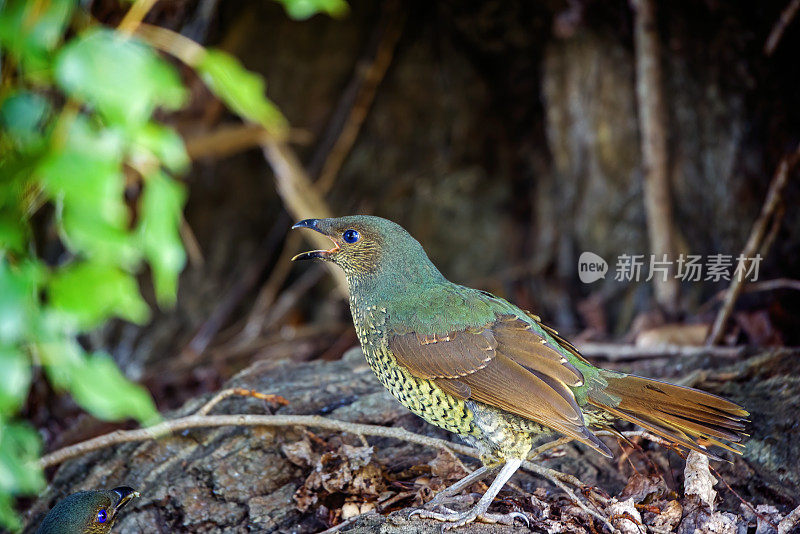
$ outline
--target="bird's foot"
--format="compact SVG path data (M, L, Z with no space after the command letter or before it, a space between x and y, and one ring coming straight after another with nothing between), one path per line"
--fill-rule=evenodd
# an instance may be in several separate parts
M443 526L443 530L448 530L462 526L477 520L485 523L498 524L512 526L515 520L522 522L529 528L530 522L527 516L519 512L513 512L505 514L495 514L482 511L477 506L469 510L462 512L457 512L441 506L444 512L437 512L421 509L414 510L409 516L409 520L416 515L425 519L431 519L447 523Z
M422 505L422 508L428 510L434 510L438 507L442 507L445 505L461 504L465 506L469 506L475 504L475 498L471 495L459 495L447 494L443 492L439 492L433 499Z

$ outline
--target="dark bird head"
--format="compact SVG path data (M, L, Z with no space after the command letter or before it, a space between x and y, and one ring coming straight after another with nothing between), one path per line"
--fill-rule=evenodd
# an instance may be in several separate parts
M47 515L37 530L37 534L105 534L109 533L122 508L135 497L139 496L138 492L127 486L106 490L81 491L68 496L55 505Z
M328 250L316 250L303 253L294 257L293 261L308 259L319 259L335 263L343 269L352 286L354 281L377 280L388 284L407 283L418 284L444 278L430 261L419 243L404 229L396 223L379 217L362 215L356 215L336 218L316 219L307 219L299 222L291 228L310 228L330 238L334 246Z

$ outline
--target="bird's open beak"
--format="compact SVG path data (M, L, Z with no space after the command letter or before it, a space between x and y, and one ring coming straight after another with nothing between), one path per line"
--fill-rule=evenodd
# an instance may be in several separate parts
M291 261L297 261L311 259L317 259L328 260L332 254L339 250L339 245L334 241L334 247L328 250L315 250L301 253L293 257ZM320 228L320 219L305 219L292 226L292 229L303 228L309 228L327 236L327 233Z
M127 486L117 487L110 491L118 495L118 499L113 507L114 515L115 515L129 502L133 499L140 496L139 492Z

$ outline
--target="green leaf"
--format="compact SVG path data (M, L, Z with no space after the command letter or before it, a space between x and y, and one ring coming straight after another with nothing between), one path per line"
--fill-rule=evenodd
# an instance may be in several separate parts
M289 16L296 20L305 20L318 13L326 13L335 18L343 17L349 10L349 5L343 0L276 0L281 3Z
M22 422L9 422L0 413L0 523L13 530L20 528L20 521L13 508L13 497L17 495L34 495L43 489L45 485L44 477L38 461L41 450L41 443L38 433L29 424Z
M92 259L102 263L115 264L126 269L131 269L141 260L141 254L134 240L125 230L100 219L88 211L64 208L61 220L64 242L70 250L77 252L84 252Z
M83 358L76 364L68 365L65 370L69 377L68 389L75 400L84 408L100 419L113 420L132 418L146 425L158 422L160 416L149 393L142 387L130 381L122 374L114 361L107 354L97 353Z
M183 140L175 130L157 123L151 122L144 125L136 134L134 138L134 144L153 155L169 170L176 173L181 173L188 170L190 162Z
M43 142L43 125L50 112L50 102L39 94L23 91L12 95L4 100L0 109L0 126L15 146L20 149L39 145Z
M44 487L44 478L41 470L38 465L38 459L41 449L41 444L38 432L27 423L17 422L0 421L0 484L0 491L22 494L34 494Z
M20 63L26 74L41 78L44 72L49 69L49 55L60 41L75 5L74 0L46 0L35 2L28 0L11 0L0 11L0 42Z
M70 332L70 327L59 313L49 309L44 309L42 313L43 318L41 335L37 337L33 346L36 354L44 367L49 381L57 390L69 390L73 374L70 369L81 365L81 361L86 357L84 350Z
M123 145L123 138L119 133L108 129L97 131L84 119L75 121L70 130L67 145L61 150L46 157L37 168L36 173L49 196L56 201L65 245L74 253L84 253L93 259L131 269L140 259L140 254L133 240L127 231L129 223L128 210L124 202L125 179L121 172Z
M91 29L65 46L57 56L55 68L57 82L71 96L85 101L94 106L110 122L132 127L141 125L148 121L155 108L159 106L173 110L183 105L187 96L177 71L150 48L137 40L106 29Z
M0 490L0 526L4 526L10 531L15 532L22 528L22 524L14 508L14 499L11 493L6 491Z
M149 318L149 308L142 298L135 280L131 275L113 266L90 261L78 261L56 270L48 285L48 294L52 308L81 330L86 330L98 326L111 316L117 316L136 323L143 323Z
M262 77L245 69L236 58L220 50L208 49L207 52L196 66L197 71L208 86L226 105L243 118L260 124L274 135L282 135L288 123L276 106L265 97L265 83Z
M43 184L53 197L62 202L66 209L95 213L92 217L123 229L127 219L127 210L124 203L124 180L120 166L121 162L116 154L103 153L95 143L78 149L70 147L47 158L38 169Z
M25 220L19 215L15 216L3 210L0 213L0 251L12 251L18 253L24 253L27 243L27 238L28 228Z
M41 272L37 264L26 263L12 267L5 257L0 257L0 343L7 344L14 344L19 342L26 336L31 325L36 303L36 292L41 276Z
M2 380L0 384L0 413L14 413L21 407L26 400L31 379L31 367L28 358L18 347L10 345L0 345L0 376Z
M182 185L162 173L155 173L146 180L140 206L140 218L138 230L143 244L144 252L152 268L156 294L160 304L171 305L176 301L178 276L185 264L186 258L179 232L182 210L185 200L185 192Z

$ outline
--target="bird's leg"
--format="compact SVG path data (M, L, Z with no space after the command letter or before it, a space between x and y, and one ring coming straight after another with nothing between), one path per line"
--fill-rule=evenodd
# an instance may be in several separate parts
M424 510L415 510L409 517L417 515L423 518L427 518L450 523L443 528L446 529L455 528L477 520L489 523L497 523L511 525L516 518L528 523L527 517L523 514L516 512L505 514L489 514L487 511L494 498L522 463L522 459L508 459L489 488L474 507L464 512L449 511L445 513L441 513Z
M432 500L425 504L425 508L433 508L442 504L451 497L457 494L474 483L484 479L496 469L496 466L491 467L484 466L472 472L453 484L437 493Z

